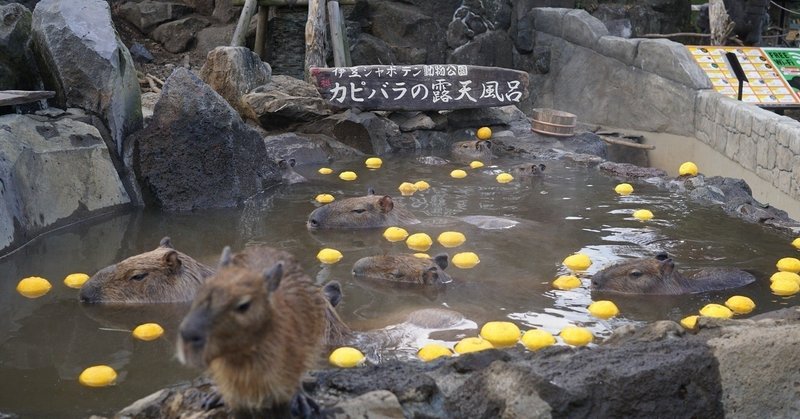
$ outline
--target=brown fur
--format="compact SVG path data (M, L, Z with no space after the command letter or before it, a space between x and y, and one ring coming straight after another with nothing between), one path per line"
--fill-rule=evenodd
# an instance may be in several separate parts
M507 171L515 178L538 177L542 175L546 167L544 164L526 163L513 166Z
M261 246L248 248L234 256L229 263L222 263L220 270L207 281L199 291L190 311L181 325L178 346L178 358L184 364L206 367L218 387L225 403L235 411L264 409L288 404L300 387L301 375L310 368L320 354L325 330L325 313L328 303L318 288L301 269L294 257L286 252Z
M468 140L454 143L451 147L451 154L454 159L463 163L470 163L471 161L478 160L487 163L491 161L493 157L492 150L492 142L487 140Z
M311 230L349 228L369 228L386 227L394 225L415 224L420 222L410 212L396 205L391 197L375 195L371 192L365 196L338 200L315 209L309 216L306 227Z
M443 270L448 266L447 254L438 255L435 259L426 259L418 258L411 254L403 254L401 255L388 255L365 257L358 260L354 265L352 271L354 277L364 277L398 283L425 285L441 285L452 282L452 278Z
M629 294L646 294L673 295L695 293L739 287L755 281L755 277L747 272L735 269L717 268L700 270L687 278L675 268L673 260L665 252L655 256L624 261L606 268L592 276L592 289L598 291L605 291Z
M190 257L174 249L169 238L165 236L154 250L130 257L122 261L98 271L82 287L79 293L79 300L86 303L150 303L187 302L193 299L197 290L213 270Z

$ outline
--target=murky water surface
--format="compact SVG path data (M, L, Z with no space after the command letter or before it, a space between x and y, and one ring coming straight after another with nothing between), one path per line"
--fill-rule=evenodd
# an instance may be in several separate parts
M676 319L695 312L707 302L722 302L735 293L749 296L757 302L755 314L797 303L797 298L781 298L770 295L768 278L780 256L797 256L787 237L725 216L720 209L703 207L649 185L635 185L635 194L621 198L612 191L617 182L593 170L563 162L548 162L545 178L500 185L493 177L513 161L496 162L499 166L470 171L465 179L451 179L448 172L459 166L423 167L410 158L387 158L382 169L368 172L360 161L333 163L334 170L354 169L360 176L354 183L316 174L316 167L298 168L312 182L288 188L271 198L251 201L243 209L172 215L135 211L64 229L41 238L0 261L0 412L12 412L24 417L76 417L110 413L162 387L197 376L197 372L181 367L173 357L174 332L185 306L131 307L88 307L78 304L75 291L60 283L66 274L77 272L90 273L124 258L156 247L161 236L169 235L178 249L206 263L215 264L222 246L231 245L235 250L256 242L286 249L297 255L310 275L321 281L338 278L344 286L345 298L339 309L344 319L359 329L374 329L401 322L405 314L416 308L445 307L461 312L478 325L486 321L509 319L525 328L540 327L555 333L568 323L587 326L598 336L606 336L611 328L630 322ZM364 194L368 187L397 197L395 201L411 209L424 223L408 228L410 232L426 232L434 238L445 229L464 232L468 241L456 250L435 245L428 253L474 251L482 261L475 269L447 268L456 281L439 295L411 289L396 290L385 284L353 281L349 270L359 257L387 253L410 252L403 243L389 243L381 237L382 229L309 233L305 227L306 215L315 208L314 196L324 191L340 198ZM737 290L678 297L611 297L622 310L620 318L598 322L585 311L593 296L586 287L570 291L553 291L549 281L566 272L559 263L572 252L583 251L594 260L588 274L622 258L649 255L667 250L683 270L730 265L756 273L759 282ZM75 378L87 365L109 364L119 371L118 385L100 389L83 388ZM14 289L19 278L35 275L50 279L54 286L49 295L33 300L21 297ZM509 230L481 230L457 219L467 215L489 215L515 218L522 222ZM153 342L134 341L126 330L149 320L165 325L168 336ZM382 357L411 356L428 335L410 334L384 351ZM345 258L333 267L322 268L314 256L324 246L341 250ZM411 197L400 197L396 187L403 181L427 180L432 187ZM637 208L650 208L657 218L640 223L629 215ZM476 331L462 330L430 336L450 343Z

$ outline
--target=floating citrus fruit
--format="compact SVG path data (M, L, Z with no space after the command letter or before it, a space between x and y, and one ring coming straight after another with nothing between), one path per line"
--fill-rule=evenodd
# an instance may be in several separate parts
M318 173L325 175L327 175L333 173L333 171L331 168L323 167L318 170Z
M480 329L480 335L482 338L491 342L494 347L501 348L515 345L520 339L521 332L517 325L511 322L503 321L492 321L487 323Z
M492 130L488 127L480 127L477 131L476 133L476 137L480 140L486 140L490 139L492 135Z
M336 199L330 194L318 194L315 198L316 201L320 203L326 204L332 202Z
M793 239L792 244L795 248L800 249L800 237Z
M482 338L478 337L468 337L463 339L456 344L454 348L456 353L463 354L474 352L482 351L488 349L492 349L493 347L492 343Z
M575 276L569 275L567 276L560 276L554 280L552 284L556 288L562 290L568 290L576 288L582 285L580 280Z
M457 267L463 269L469 269L475 266L481 262L478 255L473 252L462 252L454 255L452 259L452 263Z
M472 169L476 169L479 168L484 167L484 163L480 162L482 161L472 161L469 165Z
M413 256L418 258L425 259L431 259L431 256L426 253L414 253Z
M773 293L780 296L788 296L796 294L800 289L800 285L793 280L785 279L777 279L771 283L770 287Z
M787 257L779 260L776 264L779 271L798 273L800 273L800 260L796 258L791 257Z
M354 172L350 171L346 171L339 174L339 178L346 181L353 181L357 179L357 174Z
M679 166L679 175L682 176L688 175L692 176L696 176L698 173L698 168L696 164L692 162L685 162Z
M391 242L395 242L404 240L408 237L408 233L405 229L398 227L388 227L384 232L382 236Z
M424 191L430 188L430 184L427 182L423 180L421 180L414 183L414 184L417 188L420 191Z
M117 374L115 370L109 366L105 365L97 365L85 369L79 376L78 380L82 385L90 387L104 387L113 384L117 377Z
M584 271L591 266L592 262L588 255L580 253L576 253L565 258L562 263L565 266L572 271Z
M448 357L453 355L453 352L448 348L442 345L434 343L429 343L431 344L427 344L420 349L417 354L419 358L426 362L427 362L443 357Z
M531 351L535 351L552 345L556 343L555 337L550 333L544 330L535 329L526 331L522 336L521 340L524 346Z
M382 165L382 161L380 158L376 157L371 157L367 159L366 158L365 164L367 168L373 169L377 169L381 167Z
M398 189L401 193L404 196L408 196L412 195L418 190L417 186L413 183L408 182L404 182L399 185Z
M695 328L696 327L699 316L697 315L690 315L680 320L680 324L685 328L690 330Z
M628 183L622 183L617 185L614 190L617 194L621 195L626 196L630 194L634 191L634 188Z
M619 314L619 310L617 306L612 302L607 300L599 300L601 301L596 301L590 304L588 308L589 313L598 318L603 319L608 319L615 316Z
M746 314L751 312L755 308L755 304L753 300L747 297L736 295L738 296L733 296L726 300L725 305L736 314Z
M497 182L502 184L511 182L514 179L513 176L508 173L501 173L496 176L496 180Z
M409 236L406 240L406 244L410 249L423 252L428 250L432 245L433 241L429 235L425 233L416 233Z
M780 279L787 280L795 281L800 286L800 277L797 273L780 271L773 274L769 279L773 282Z
M459 246L465 242L466 238L463 233L451 231L442 232L437 238L437 240L443 247L451 248Z
M565 343L576 346L582 346L586 345L592 341L593 337L592 333L587 329L582 327L572 326L565 326L561 331L559 335Z
M648 220L653 219L654 215L650 210L644 209L640 209L633 212L633 217L639 220Z
M77 289L81 288L84 283L90 279L89 275L82 273L74 273L66 276L63 282L67 287Z
M723 318L730 318L733 316L733 312L729 308L719 304L708 304L699 310L699 314L706 317Z
M365 356L358 349L351 347L339 347L332 352L329 357L329 362L333 365L342 368L352 368L364 362Z
M48 293L52 287L49 281L40 277L28 277L20 280L16 288L17 292L28 298L38 298Z
M151 341L156 339L163 335L164 330L159 324L155 323L146 323L138 326L134 329L132 333L135 338L145 341Z
M458 169L451 171L450 176L458 179L463 178L467 176L467 174L464 170Z
M318 252L317 257L319 261L325 264L332 264L336 263L341 260L343 256L341 252L335 249L328 248L324 248Z

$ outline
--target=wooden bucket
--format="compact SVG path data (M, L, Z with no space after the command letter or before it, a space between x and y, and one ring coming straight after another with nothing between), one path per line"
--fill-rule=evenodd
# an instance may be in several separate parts
M574 135L574 131L576 126L576 115L566 112L544 108L533 109L532 126L533 131L541 134L566 137Z

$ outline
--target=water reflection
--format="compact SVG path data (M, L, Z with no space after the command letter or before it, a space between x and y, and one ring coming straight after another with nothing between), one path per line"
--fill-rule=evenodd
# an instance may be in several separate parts
M374 358L413 357L418 345L431 341L450 343L473 333L485 321L511 319L524 328L540 327L555 333L568 324L581 324L602 337L621 324L684 317L708 302L720 302L735 294L748 295L758 303L755 314L784 306L795 299L771 296L767 282L777 259L794 253L787 237L726 217L720 209L700 207L678 196L646 184L635 185L635 194L621 198L612 191L617 182L590 169L549 161L544 177L499 185L493 177L514 162L496 162L496 166L471 171L465 179L450 179L449 172L461 165L421 166L411 158L386 158L381 170L365 170L362 161L336 162L333 170L355 170L360 177L353 183L318 174L315 167L298 167L297 171L312 181L249 199L241 209L171 214L138 211L111 216L44 236L0 262L0 409L28 417L84 417L90 414L108 414L164 386L196 376L196 372L180 367L173 358L173 338L185 305L128 308L78 305L75 291L60 284L69 272L93 272L131 255L153 249L164 235L169 235L177 249L213 266L225 244L239 250L247 244L266 244L293 252L309 274L321 283L334 279L341 281L346 296L339 307L342 317L359 331L400 324L411 310L437 307L463 312L469 325L452 330L421 330L392 326L393 337L378 345ZM474 251L482 261L473 269L446 268L455 281L439 293L410 288L396 289L386 284L352 279L350 268L358 258L388 253L411 253L402 242L391 244L381 237L382 230L307 232L305 218L317 205L315 195L328 192L339 198L364 195L370 187L412 210L423 223L408 227L409 233L424 232L434 237L446 230L462 231L468 240L455 250L435 245L427 253ZM566 271L560 261L578 250L589 255L594 263L582 277L587 287L591 273L622 259L669 251L679 269L687 270L726 265L754 272L760 280L744 288L697 295L645 297L592 294L585 286L571 291L554 291L549 282ZM120 371L120 384L106 389L86 389L77 384L76 377L84 367L103 362ZM54 283L51 293L31 301L13 290L19 278L32 275L42 276ZM157 321L166 328L166 336L154 342L135 342L127 331L139 323ZM601 322L588 315L586 308L593 299L613 299L621 310L620 317ZM509 228L485 229L485 223L465 222L464 216L505 217L518 222ZM427 180L432 189L401 198L396 189L402 181ZM323 247L337 248L345 258L335 266L320 265L314 256ZM652 210L656 218L645 223L632 218L631 213L641 207Z

